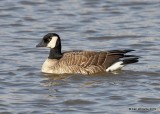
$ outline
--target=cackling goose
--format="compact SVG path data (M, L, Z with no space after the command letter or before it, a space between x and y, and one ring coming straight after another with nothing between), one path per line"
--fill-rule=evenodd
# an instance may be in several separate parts
M59 74L74 73L87 74L91 74L103 72L111 72L120 69L126 65L138 62L138 57L133 55L126 55L126 53L133 51L135 50L120 50L102 51L98 52L92 51L70 51L62 53L61 50L61 40L58 34L54 33L48 33L48 34L44 36L42 40L36 47L46 47L50 48L50 51L49 56L44 63L42 67L42 72L47 73Z

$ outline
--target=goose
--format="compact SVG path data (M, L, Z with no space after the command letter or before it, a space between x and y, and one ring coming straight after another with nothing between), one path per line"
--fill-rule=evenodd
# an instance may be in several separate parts
M111 72L113 71L122 69L126 65L138 62L139 57L134 55L126 55L126 53L133 51L135 50L125 49L127 50L120 50L100 51L87 51L79 50L63 52L62 54L61 49L61 40L59 35L55 33L49 33L45 35L42 40L36 47L46 47L50 48L50 52L48 57L43 64L42 67L41 71L44 73L63 74L81 74L88 75L98 73L107 72Z

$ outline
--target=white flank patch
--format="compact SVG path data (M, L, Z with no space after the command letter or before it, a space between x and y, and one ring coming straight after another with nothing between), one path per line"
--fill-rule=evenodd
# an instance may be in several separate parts
M51 40L48 44L47 47L49 48L53 48L57 45L56 44L58 37L57 36L53 36Z
M118 70L122 68L123 67L125 66L121 64L124 62L121 61L119 61L115 63L108 68L107 67L106 72L108 72Z

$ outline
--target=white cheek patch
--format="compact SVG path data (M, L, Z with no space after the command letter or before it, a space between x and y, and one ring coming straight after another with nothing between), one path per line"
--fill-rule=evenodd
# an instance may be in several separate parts
M57 45L56 44L58 37L54 36L53 36L50 42L48 43L47 47L49 48L53 48Z

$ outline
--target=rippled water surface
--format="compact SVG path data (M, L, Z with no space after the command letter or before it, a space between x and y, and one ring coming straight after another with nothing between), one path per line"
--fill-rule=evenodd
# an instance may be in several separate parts
M68 114L139 114L145 113L150 114L160 114L160 0L75 0L1 0L0 5L0 72L0 114L57 114L61 113ZM95 50L128 49L135 49L136 51L132 53L142 56L139 63L131 65L116 73L100 74L92 76L74 75L61 76L51 75L46 75L40 72L41 66L45 59L47 58L49 50L41 48L35 48L35 46L47 32L57 32L62 38L63 51L76 49L91 50Z

